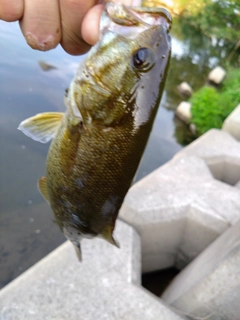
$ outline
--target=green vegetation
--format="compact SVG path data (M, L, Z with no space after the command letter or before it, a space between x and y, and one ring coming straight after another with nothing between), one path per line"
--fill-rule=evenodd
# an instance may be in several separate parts
M184 8L180 15L184 20L195 28L197 28L204 34L210 37L214 37L219 40L226 40L230 42L235 43L239 40L240 18L240 4L239 0L220 0L216 1L208 0L192 0L188 1L184 0L179 0L178 2L182 3Z
M234 109L240 102L240 69L233 69L228 72L228 76L227 76L221 89L220 90L214 89L216 88L206 86L194 93L190 100L192 104L192 122L196 125L197 129L197 135L199 136L205 132L212 128L221 128L223 122L226 118Z

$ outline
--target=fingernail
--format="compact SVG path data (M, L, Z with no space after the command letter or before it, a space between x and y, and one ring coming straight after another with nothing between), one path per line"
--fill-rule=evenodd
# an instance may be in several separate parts
M51 35L46 36L42 36L40 40L37 36L36 36L30 32L28 32L25 36L25 38L29 46L35 49L42 51L46 51L54 48L56 45L54 41L54 37Z

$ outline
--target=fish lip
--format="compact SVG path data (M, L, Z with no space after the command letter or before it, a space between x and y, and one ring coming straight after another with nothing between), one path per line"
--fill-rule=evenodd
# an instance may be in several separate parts
M172 17L169 11L166 9L162 7L155 7L153 11L151 7L127 7L129 8L133 11L137 13L144 13L156 15L157 14L163 17L167 20L167 22L171 24L172 22Z
M120 25L132 27L134 26L136 27L141 26L150 27L158 25L161 25L166 28L168 33L170 31L172 22L172 18L170 13L167 9L160 7L142 7L126 6L123 4L109 2L105 4L105 10L110 20L114 23Z

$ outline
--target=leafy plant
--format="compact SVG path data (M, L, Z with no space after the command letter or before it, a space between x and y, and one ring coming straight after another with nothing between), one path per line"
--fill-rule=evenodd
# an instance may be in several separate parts
M183 11L181 15L188 23L210 37L215 37L218 39L224 39L234 43L239 39L240 17L240 4L238 0L227 0L229 1L221 0L215 1L209 0L205 0L197 1L198 5L196 6L196 0L191 0L188 4Z
M190 101L192 104L192 122L196 125L197 129L197 135L199 136L205 132L212 128L221 128L223 123L226 118L234 109L240 102L240 69L231 69L220 91L212 87L205 86L192 95Z

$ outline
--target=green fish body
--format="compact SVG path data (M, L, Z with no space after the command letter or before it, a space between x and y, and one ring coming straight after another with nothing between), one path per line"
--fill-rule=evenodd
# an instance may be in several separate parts
M42 177L38 183L39 189L52 208L57 223L65 235L74 245L79 259L81 259L80 241L83 237L90 238L99 236L111 243L118 246L112 235L119 209L132 182L148 139L160 101L166 76L171 50L171 41L168 33L170 29L171 17L165 9L157 8L127 7L120 4L107 3L102 15L100 28L101 32L100 40L91 50L80 66L69 88L65 98L66 113L56 113L52 112L39 114L22 122L18 128L35 140L45 143L53 139L48 152L46 177Z

